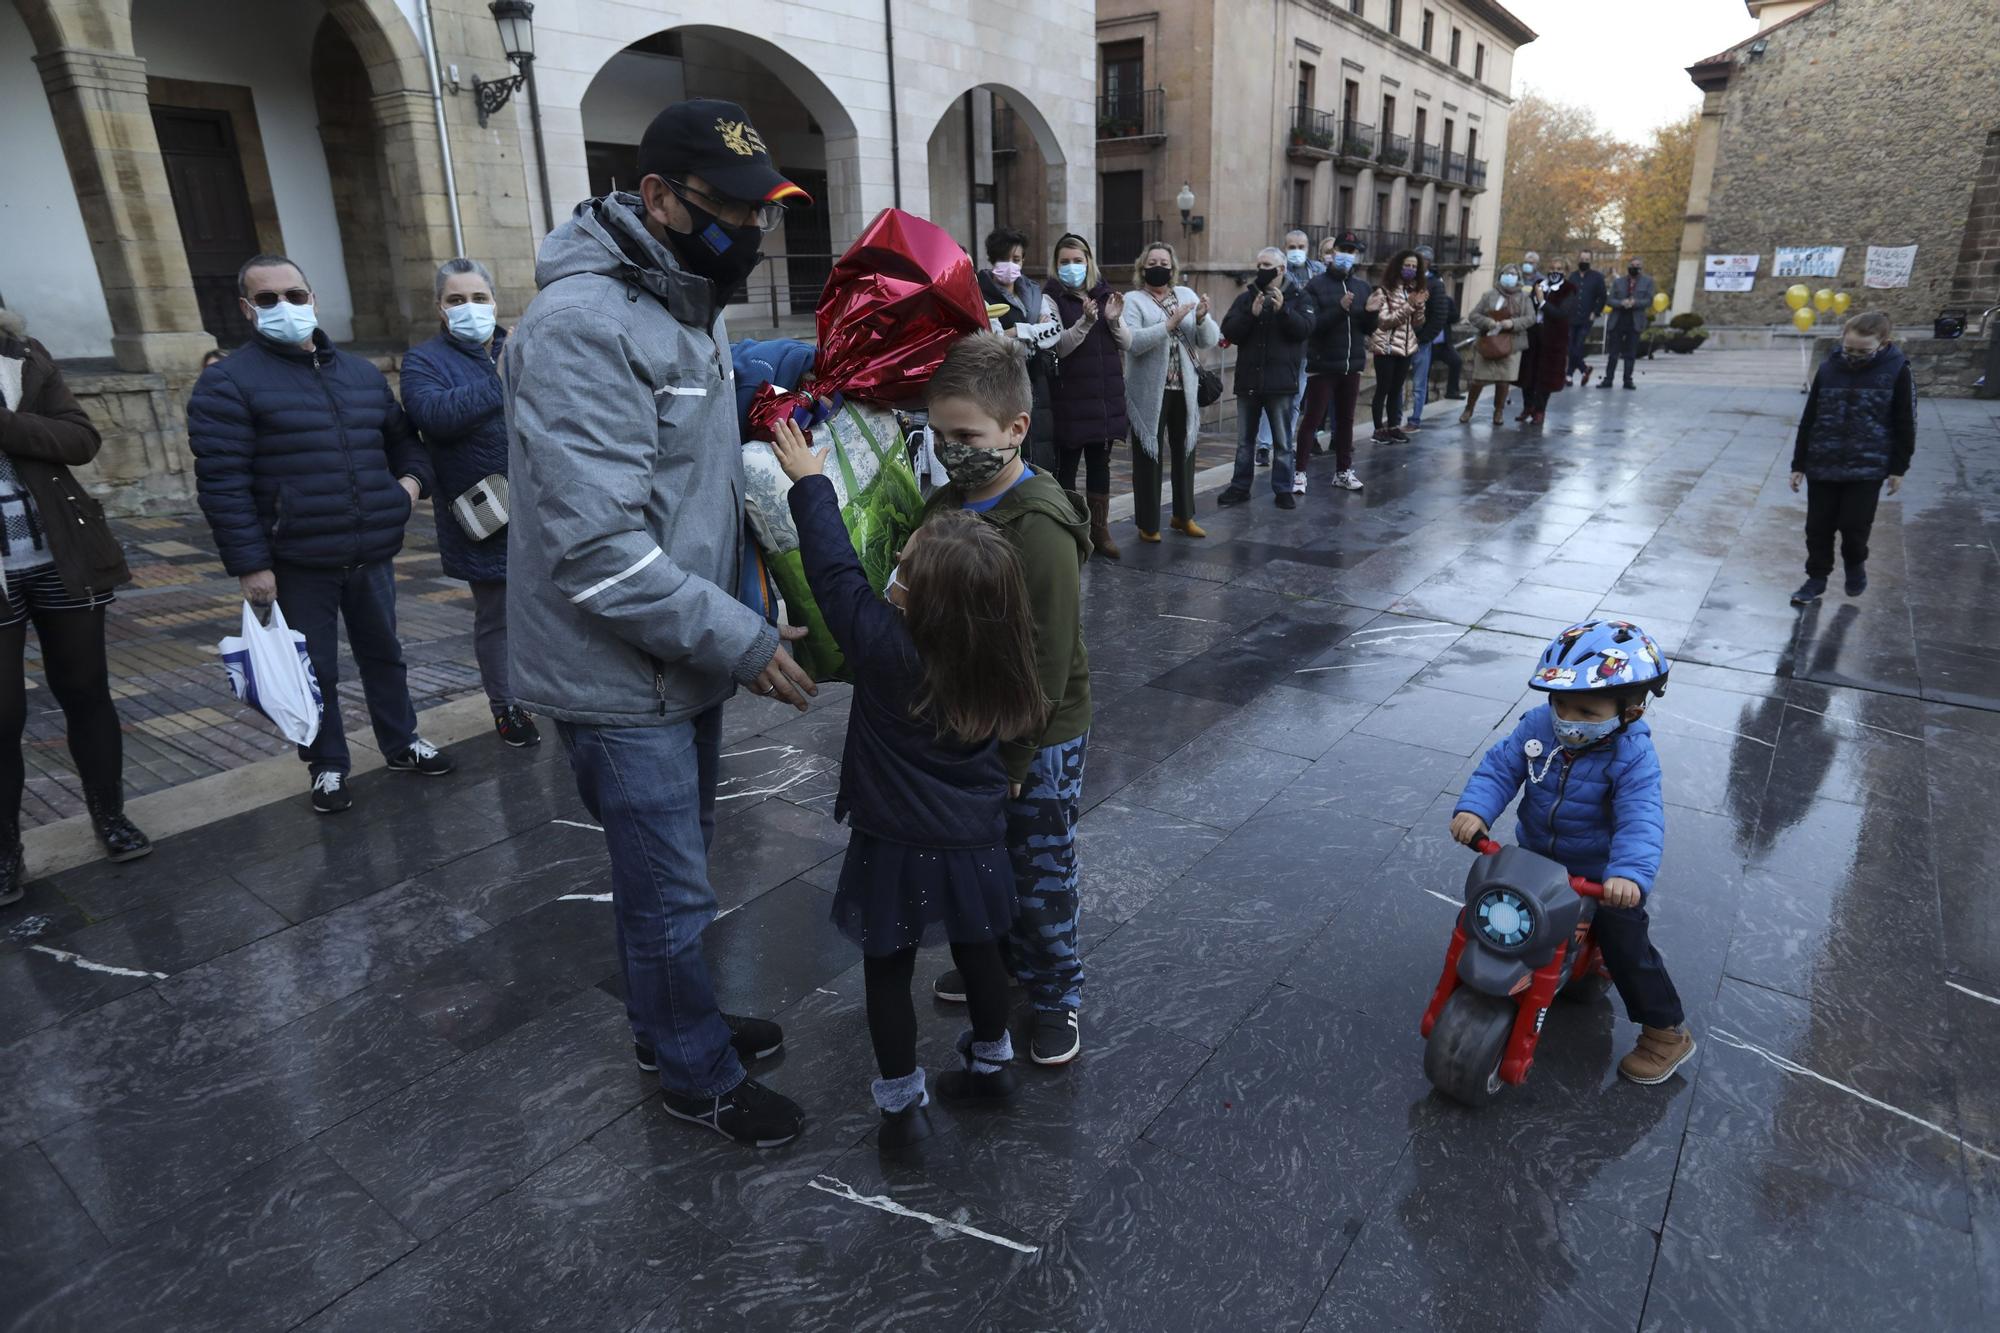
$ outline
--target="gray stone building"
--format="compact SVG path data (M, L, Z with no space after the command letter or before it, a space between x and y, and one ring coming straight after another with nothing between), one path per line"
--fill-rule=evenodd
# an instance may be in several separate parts
M1854 310L1884 310L1900 327L1927 326L1947 307L1979 310L2000 301L2000 82L1992 62L2000 47L2000 5L1939 0L1828 0L1779 4L1746 1L1763 26L1757 34L1689 68L1689 77L1705 93L1676 288L1677 308L1694 308L1713 325L1778 325L1788 317L1781 295L1793 282L1850 292ZM1710 255L1757 255L1756 275L1749 291L1706 291L1703 268ZM1842 247L1832 276L1781 276L1773 271L1778 247ZM1916 248L1905 286L1869 287L1866 282L1869 248Z

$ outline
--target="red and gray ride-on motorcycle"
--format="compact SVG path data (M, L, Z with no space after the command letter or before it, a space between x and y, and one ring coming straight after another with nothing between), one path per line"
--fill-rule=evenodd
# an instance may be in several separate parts
M1468 1106L1484 1106L1507 1086L1525 1082L1549 1007L1554 999L1592 1000L1602 996L1611 983L1591 934L1595 903L1604 890L1600 883L1569 875L1560 864L1527 849L1483 837L1473 846L1481 855L1466 877L1463 908L1452 936L1441 977L1422 1022L1426 1076L1439 1091Z

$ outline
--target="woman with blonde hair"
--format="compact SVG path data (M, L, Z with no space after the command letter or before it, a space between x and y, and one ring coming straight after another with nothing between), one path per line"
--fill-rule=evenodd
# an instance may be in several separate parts
M1523 286L1519 266L1510 263L1502 267L1496 286L1480 299L1467 314L1478 334L1468 375L1468 401L1459 418L1461 425L1470 423L1482 390L1488 384L1494 385L1493 425L1502 425L1509 388L1518 378L1527 332L1538 320L1533 303Z
M1171 476L1173 529L1191 538L1205 537L1205 531L1194 522L1194 454L1200 423L1196 350L1216 346L1221 334L1207 298L1176 282L1179 262L1173 246L1161 241L1147 246L1134 265L1134 291L1125 304L1124 321L1129 334L1123 357L1126 412L1132 431L1135 518L1141 542L1158 543L1162 474Z

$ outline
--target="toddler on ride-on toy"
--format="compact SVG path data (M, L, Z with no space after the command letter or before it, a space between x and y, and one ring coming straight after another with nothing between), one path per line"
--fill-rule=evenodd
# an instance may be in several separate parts
M1683 1007L1659 953L1650 943L1645 905L1663 851L1664 827L1661 768L1643 717L1648 694L1663 694L1670 666L1650 635L1627 621L1589 621L1568 628L1545 648L1530 685L1550 695L1549 703L1529 711L1511 735L1491 748L1467 783L1450 824L1453 838L1474 847L1518 792L1525 791L1518 814L1518 843L1566 866L1571 874L1604 883L1593 927L1596 943L1631 1020L1643 1027L1636 1046L1618 1065L1622 1077L1646 1085L1665 1082L1696 1048L1683 1023Z

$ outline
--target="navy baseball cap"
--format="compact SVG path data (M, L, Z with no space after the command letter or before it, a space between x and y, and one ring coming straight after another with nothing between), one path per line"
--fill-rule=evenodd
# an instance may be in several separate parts
M1335 240L1336 249L1358 250L1365 249L1359 236L1354 232L1350 230L1339 233Z
M748 203L810 206L812 198L775 169L766 146L744 110L733 102L715 99L692 99L667 106L649 125L639 146L638 165L641 176L656 175L679 182L696 173L718 194Z

